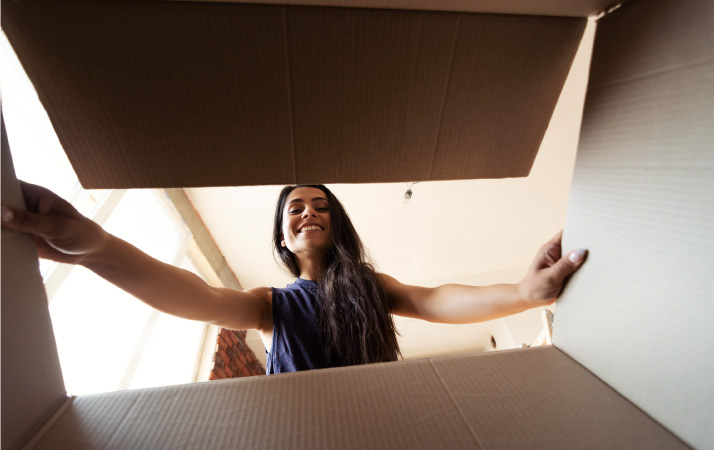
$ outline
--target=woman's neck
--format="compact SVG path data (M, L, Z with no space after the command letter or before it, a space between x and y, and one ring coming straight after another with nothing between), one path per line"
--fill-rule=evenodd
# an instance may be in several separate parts
M317 255L311 254L313 255L297 255L298 265L300 269L300 278L307 280L316 281L321 276L324 269L324 263L326 259L326 256Z

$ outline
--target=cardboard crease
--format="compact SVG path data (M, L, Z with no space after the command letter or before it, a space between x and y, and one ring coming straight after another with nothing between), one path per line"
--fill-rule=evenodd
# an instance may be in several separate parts
M448 386L438 369L434 364L432 360L428 360L431 368L433 369L439 380L439 381L446 392L454 408L458 411L459 415L468 429L478 449L485 450L484 446L481 442L463 411L455 399L452 390Z
M76 396L69 395L62 399L58 400L58 404L56 408L46 420L40 424L38 428L21 447L24 450L32 450L37 444L49 431L71 406Z
M443 93L438 121L438 126L435 135L431 159L428 168L426 180L431 179L435 161L438 150L439 141L444 118L444 112L451 82L451 73L453 65L454 56L460 28L463 15L459 15L457 21L454 32L454 36L452 42L450 55L447 72L446 73L446 81L444 85ZM414 180L418 182L422 180Z
M287 98L288 102L289 124L291 162L293 170L293 180L292 184L298 184L297 163L295 151L294 116L291 83L292 78L290 75L290 64L288 36L287 9L282 7L283 28L285 60L285 64L287 75L286 84L288 93Z

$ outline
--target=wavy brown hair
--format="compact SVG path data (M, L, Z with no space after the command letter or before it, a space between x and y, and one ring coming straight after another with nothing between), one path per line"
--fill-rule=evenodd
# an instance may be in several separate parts
M333 355L337 356L344 365L363 364L395 360L400 351L396 337L397 333L382 286L373 267L368 260L364 246L343 206L330 190L323 185L298 185L285 187L280 193L276 208L274 221L273 244L276 255L289 272L296 277L300 277L300 270L295 254L280 245L285 204L290 192L299 187L310 187L319 189L325 193L329 204L331 248L328 252L326 264L318 279L318 319L326 346L326 355L331 364L337 365Z

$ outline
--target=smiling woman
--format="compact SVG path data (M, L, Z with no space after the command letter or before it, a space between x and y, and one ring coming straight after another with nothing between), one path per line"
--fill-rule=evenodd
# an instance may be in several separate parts
M298 370L324 367L371 363L396 360L399 351L395 327L383 289L373 268L366 260L364 246L342 204L325 185L287 186L280 194L275 213L273 237L275 251L284 265L299 280L285 289L272 289L273 337L267 367L269 374L293 369L296 359L290 349L297 347L301 349ZM318 323L323 341L302 336L306 328L297 325L295 315L289 312L296 307L302 323ZM299 344L308 342L314 345Z
M395 360L399 352L392 314L445 323L470 323L490 320L552 303L562 288L564 279L584 262L585 250L576 250L561 258L560 233L544 245L537 254L526 276L520 283L484 286L445 285L433 288L404 285L388 275L376 273L365 255L365 249L343 205L324 185L288 186L281 192L276 206L273 237L275 253L297 280L283 289L263 287L242 291L211 287L191 272L160 262L128 243L110 234L51 191L36 185L21 183L29 211L2 207L2 227L34 234L40 257L60 262L82 265L156 309L176 316L210 323L232 329L257 329L261 334L268 353L267 372L272 373Z

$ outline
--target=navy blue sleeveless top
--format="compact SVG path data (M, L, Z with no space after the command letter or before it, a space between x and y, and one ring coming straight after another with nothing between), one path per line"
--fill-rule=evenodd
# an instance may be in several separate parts
M347 365L336 351L331 352L328 358L326 347L318 321L318 282L298 278L295 282L282 289L272 287L272 299L273 333L270 353L266 349L266 374L273 374L343 366ZM397 356L395 351L392 360L397 361Z
M344 365L339 359L338 355L331 355L328 362L324 340L318 322L317 282L298 278L295 282L282 289L278 288L272 288L273 335L270 353L266 351L266 374L273 374L331 367Z

